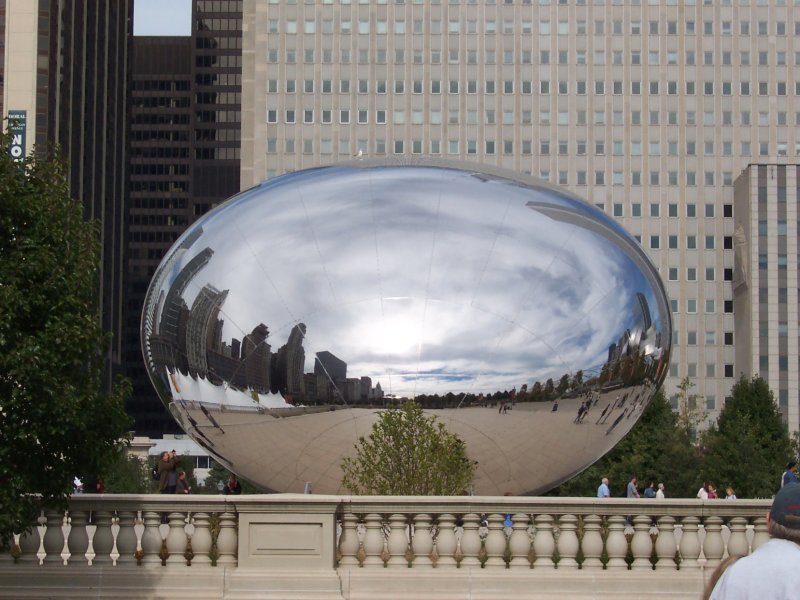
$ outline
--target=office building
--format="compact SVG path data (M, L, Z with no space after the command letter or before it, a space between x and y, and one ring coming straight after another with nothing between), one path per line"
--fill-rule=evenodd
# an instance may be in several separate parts
M59 145L68 165L70 195L83 204L85 218L99 221L101 252L99 300L102 328L113 335L107 351L106 384L120 370L122 347L126 176L127 162L126 134L128 115L127 90L128 46L132 22L132 1L74 0L0 0L0 82L2 117L7 120L15 137L11 152L19 156L28 155L35 146L40 153Z
M178 431L178 427L156 394L144 368L139 331L143 302L151 278L165 253L189 225L215 205L240 191L239 169L241 69L241 0L227 1L198 0L192 3L192 37L161 37L135 36L132 43L130 175L130 199L124 345L124 372L133 381L133 394L127 410L134 417L137 434L152 435ZM178 308L168 304L165 336L174 335L179 322ZM190 359L196 362L205 360L196 350ZM215 355L214 360L226 360Z
M244 3L242 115L242 188L289 171L347 160L357 155L390 157L409 163L430 155L491 164L534 175L566 187L613 216L640 241L664 277L674 317L674 350L665 389L674 402L680 380L690 377L701 404L715 417L740 373L768 376L792 431L800 425L798 384L783 369L796 370L796 287L788 280L788 312L765 312L768 328L787 327L794 345L785 364L771 336L767 370L760 335L745 358L739 313L734 319L734 226L741 218L754 233L753 214L740 215L733 184L757 164L776 171L800 160L800 111L795 110L800 87L800 15L795 0L333 0L293 2L274 0ZM780 188L774 183L767 195L766 240L783 225L794 231L793 211L781 222L770 207ZM796 273L796 245L786 248L787 273ZM786 203L795 208L793 187Z

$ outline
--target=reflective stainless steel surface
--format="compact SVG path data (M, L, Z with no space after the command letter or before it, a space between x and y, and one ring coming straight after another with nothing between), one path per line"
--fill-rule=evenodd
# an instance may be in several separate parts
M474 485L476 494L542 493L594 462L630 430L662 381L670 362L671 318L661 280L637 242L609 217L574 196L529 177L469 164L428 161L416 165L358 160L348 164L287 174L242 193L197 221L170 249L151 282L141 325L145 360L157 390L185 431L233 471L268 490L300 492L309 481L314 492L341 492L339 464L360 436L368 434L382 407L414 397L466 442L469 456L479 463Z

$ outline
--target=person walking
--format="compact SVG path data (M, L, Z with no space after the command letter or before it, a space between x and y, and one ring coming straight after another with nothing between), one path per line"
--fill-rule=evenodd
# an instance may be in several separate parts
M608 478L603 477L600 485L597 490L597 498L609 498L611 495Z
M656 499L664 499L665 497L665 487L663 483L658 483L658 488L656 492Z
M637 479L635 475L632 475L628 483L627 487L626 498L640 498L640 494L637 487Z

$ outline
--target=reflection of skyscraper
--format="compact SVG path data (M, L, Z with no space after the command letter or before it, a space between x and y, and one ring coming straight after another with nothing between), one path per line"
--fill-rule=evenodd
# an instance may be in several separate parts
M318 376L326 376L333 382L346 380L347 364L343 361L328 351L321 351L316 354L314 369L314 374Z
M211 285L205 285L195 299L187 320L186 333L186 351L189 373L194 376L204 376L208 369L208 362L206 357L207 349L213 347L213 341L217 333L216 325L220 307L224 303L229 290L219 291Z
M263 322L253 329L251 333L244 337L241 348L241 357L245 375L246 385L260 393L266 393L270 391L270 364L271 360L270 345L266 340L269 334L267 326Z
M302 322L293 327L286 344L280 348L277 354L277 369L281 380L279 384L280 391L299 396L303 396L305 392L303 373L305 358L305 353L302 345L306 330L306 325Z
M182 269L171 286L165 300L158 329L158 333L168 338L177 340L179 316L180 310L187 307L183 297L184 293L189 284L195 276L210 260L214 252L211 248L205 248L188 262Z

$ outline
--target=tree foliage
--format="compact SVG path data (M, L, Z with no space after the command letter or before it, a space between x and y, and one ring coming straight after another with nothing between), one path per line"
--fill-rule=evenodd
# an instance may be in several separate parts
M640 487L648 480L665 483L668 496L679 497L693 496L700 462L699 450L691 443L688 433L677 425L677 414L672 411L662 389L652 399L637 423L626 437L621 440L610 452L577 476L552 490L548 495L565 496L594 496L602 478L608 477L613 496L624 496L627 483L633 473L637 475Z
M702 440L705 447L705 471L708 479L715 482L720 489L731 484L739 497L771 497L780 486L780 476L786 463L792 456L792 448L788 433L776 404L774 397L765 380L757 376L748 379L742 376L732 389L732 395L720 413L717 423L704 434Z
M435 417L426 415L420 405L415 402L406 402L399 408L391 408L382 412L367 438L361 437L355 446L356 455L342 460L343 486L355 494L396 495L458 495L467 490L473 478L476 465L467 456L464 442L457 436L449 432Z
M144 494L150 492L152 479L148 463L133 455L127 453L121 448L114 460L107 465L101 474L105 489L105 493L136 494Z
M104 345L109 341L100 328L97 303L99 252L97 225L83 220L81 203L69 198L65 163L52 156L14 161L8 156L8 138L0 135L0 482L0 546L13 533L29 528L42 506L63 506L71 490L74 476L94 480L117 451L117 442L131 425L123 407L129 386L119 381L110 395L101 391Z

